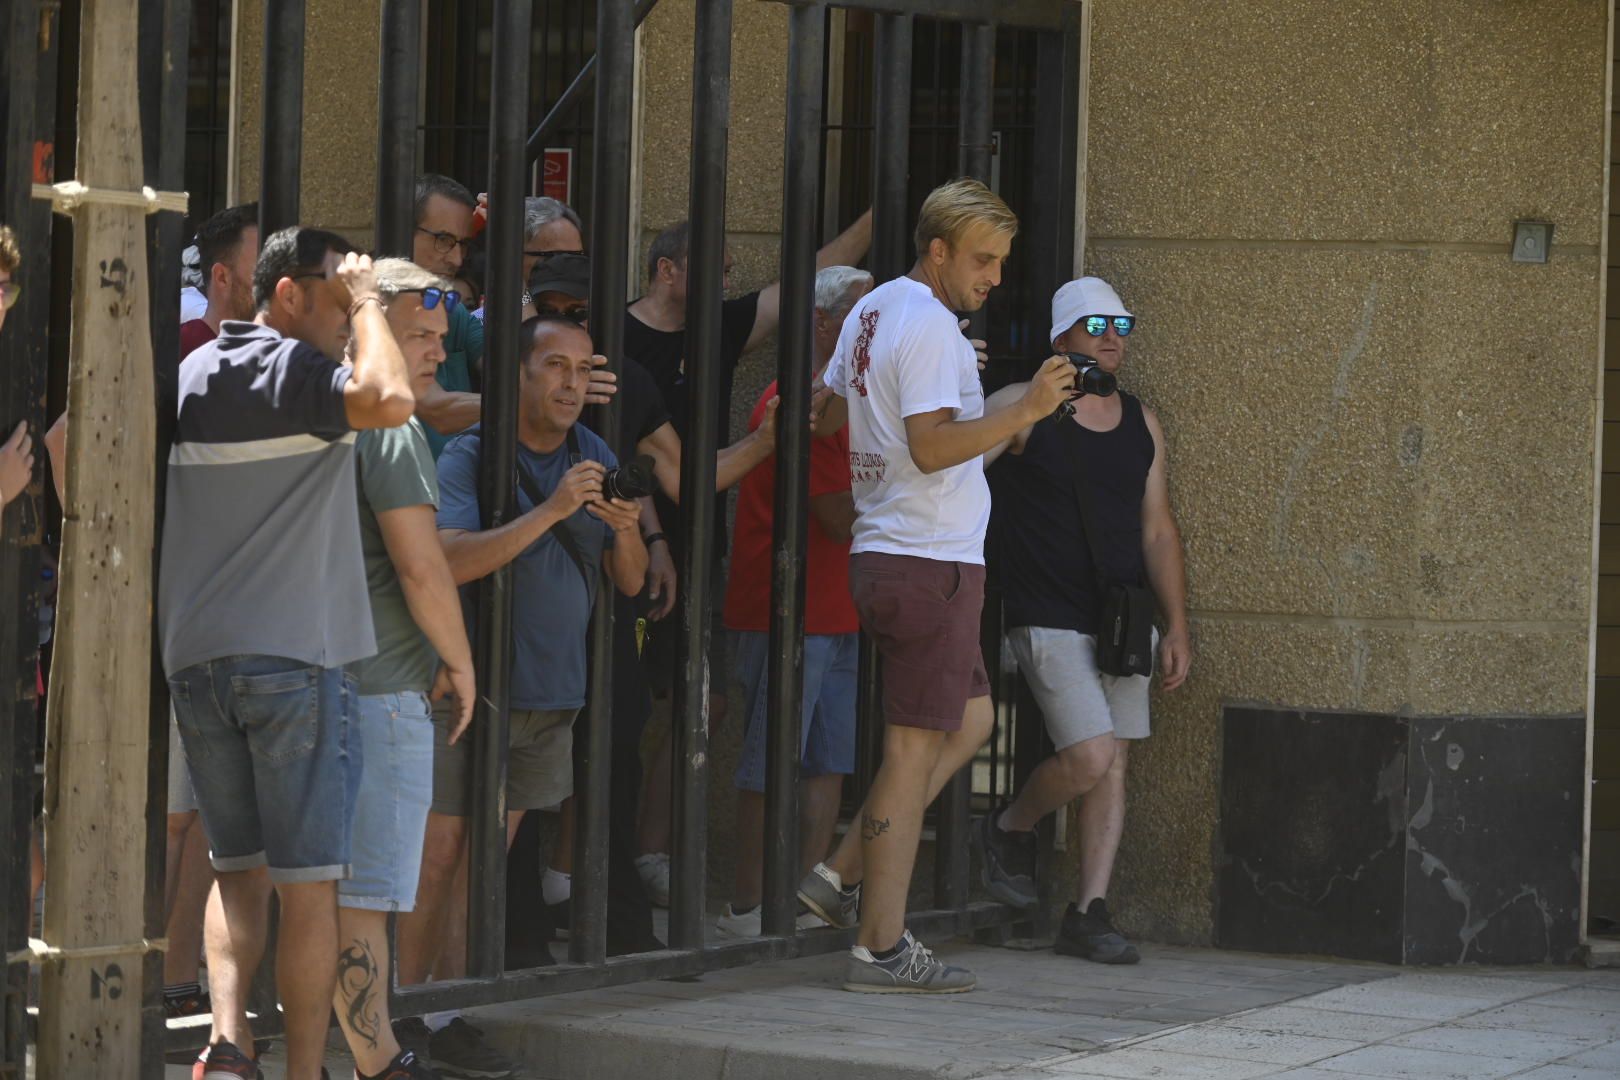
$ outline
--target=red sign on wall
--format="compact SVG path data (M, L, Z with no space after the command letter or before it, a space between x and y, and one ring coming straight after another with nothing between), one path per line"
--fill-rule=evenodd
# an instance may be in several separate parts
M566 204L572 204L573 171L574 151L570 148L545 148L540 160L535 163L532 181L533 193L557 199Z

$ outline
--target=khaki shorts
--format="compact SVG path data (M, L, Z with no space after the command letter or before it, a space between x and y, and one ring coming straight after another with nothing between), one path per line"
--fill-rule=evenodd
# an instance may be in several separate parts
M573 793L572 725L579 709L545 710L510 710L509 747L507 762L507 806L509 811L552 808L556 806ZM454 713L441 704L434 707L433 812L450 816L469 817L473 766L471 728L453 745L448 740Z

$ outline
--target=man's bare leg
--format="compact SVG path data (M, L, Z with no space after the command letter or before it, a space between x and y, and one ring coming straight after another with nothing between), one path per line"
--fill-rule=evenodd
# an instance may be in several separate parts
M198 982L204 918L213 880L213 871L208 858L207 840L195 811L185 815L169 815L169 863L166 869L166 933L170 943L164 958L164 981L167 986ZM185 819L177 837L175 833L176 817Z
M1070 745L1040 763L1032 773L1023 788L1006 808L998 823L1000 828L1011 832L1030 831L1046 815L1066 806L1075 798L1086 796L1106 779L1116 759L1116 753L1124 754L1124 743L1108 733Z
M861 856L865 872L857 942L875 952L887 951L899 941L905 929L905 912L923 816L929 800L929 781L941 762L948 735L943 732L891 724L885 732L883 760L857 821Z
M765 795L758 792L738 790L736 845L737 857L731 906L733 911L747 911L761 903L764 850ZM843 778L840 773L804 778L800 788L799 841L799 877L803 876L826 857L836 825Z
M272 887L265 867L247 871L218 873L207 902L204 931L214 1023L209 1043L228 1041L249 1057L254 1055L254 1042L246 1008L252 982L264 955L268 933L269 900Z
M336 881L279 884L280 920L277 942L277 988L284 1020L288 1080L320 1080L328 1022L335 987L338 926Z
M332 1003L359 1072L368 1075L381 1072L401 1050L392 1030L389 1009L389 950L386 912L339 906L339 950L337 965L337 987Z
M423 860L414 912L400 914L397 924L397 968L399 985L415 985L426 981L431 972L445 979L452 975L439 964L442 947L446 945L451 899L456 881L463 880L467 829L467 818L430 812L424 837ZM464 945L464 926L460 938Z
M967 702L962 728L948 735L928 782L924 807L935 799L951 777L968 764L983 745L993 728L994 716L990 697L982 696ZM828 866L839 874L846 888L863 880L864 854L859 827L848 831L831 857L826 860ZM884 761L888 761L888 748L886 742Z
M1083 799L1079 815L1080 857L1079 908L1083 913L1093 899L1106 897L1112 871L1122 835L1126 796L1125 783L1128 740L1117 740L1117 749L1111 765L1104 777Z

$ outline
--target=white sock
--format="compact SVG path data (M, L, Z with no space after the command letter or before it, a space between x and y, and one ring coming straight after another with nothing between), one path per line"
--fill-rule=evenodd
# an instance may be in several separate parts
M547 867L543 873L541 881L544 902L549 905L553 905L569 900L571 896L571 874L566 874Z
M425 1014L421 1018L430 1031L436 1032L445 1028L455 1019L461 1015L459 1009Z

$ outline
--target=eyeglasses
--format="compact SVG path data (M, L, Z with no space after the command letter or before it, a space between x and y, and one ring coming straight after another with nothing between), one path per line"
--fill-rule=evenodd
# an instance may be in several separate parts
M472 238L460 238L453 234L446 232L429 230L418 226L415 231L428 235L433 238L435 251L440 255L448 254L453 248L460 247L465 256L473 242Z
M399 289L398 293L419 293L422 297L422 305L425 310L435 310L442 300L447 313L455 310L461 301L461 294L455 290L444 290L437 287L428 287L416 289Z
M587 324L589 317L589 306L567 309L547 308L537 308L537 317L543 318L567 320L580 325Z
M1099 315L1085 316L1079 323L1086 333L1093 337L1103 337L1111 324L1116 333L1121 337L1129 336L1133 328L1135 320L1133 316L1108 317Z
M558 255L573 255L582 256L586 254L583 250L529 250L525 249L522 254L528 257L543 258L547 258Z
M0 312L8 311L15 306L21 291L21 284L14 281L8 281L0 284Z

